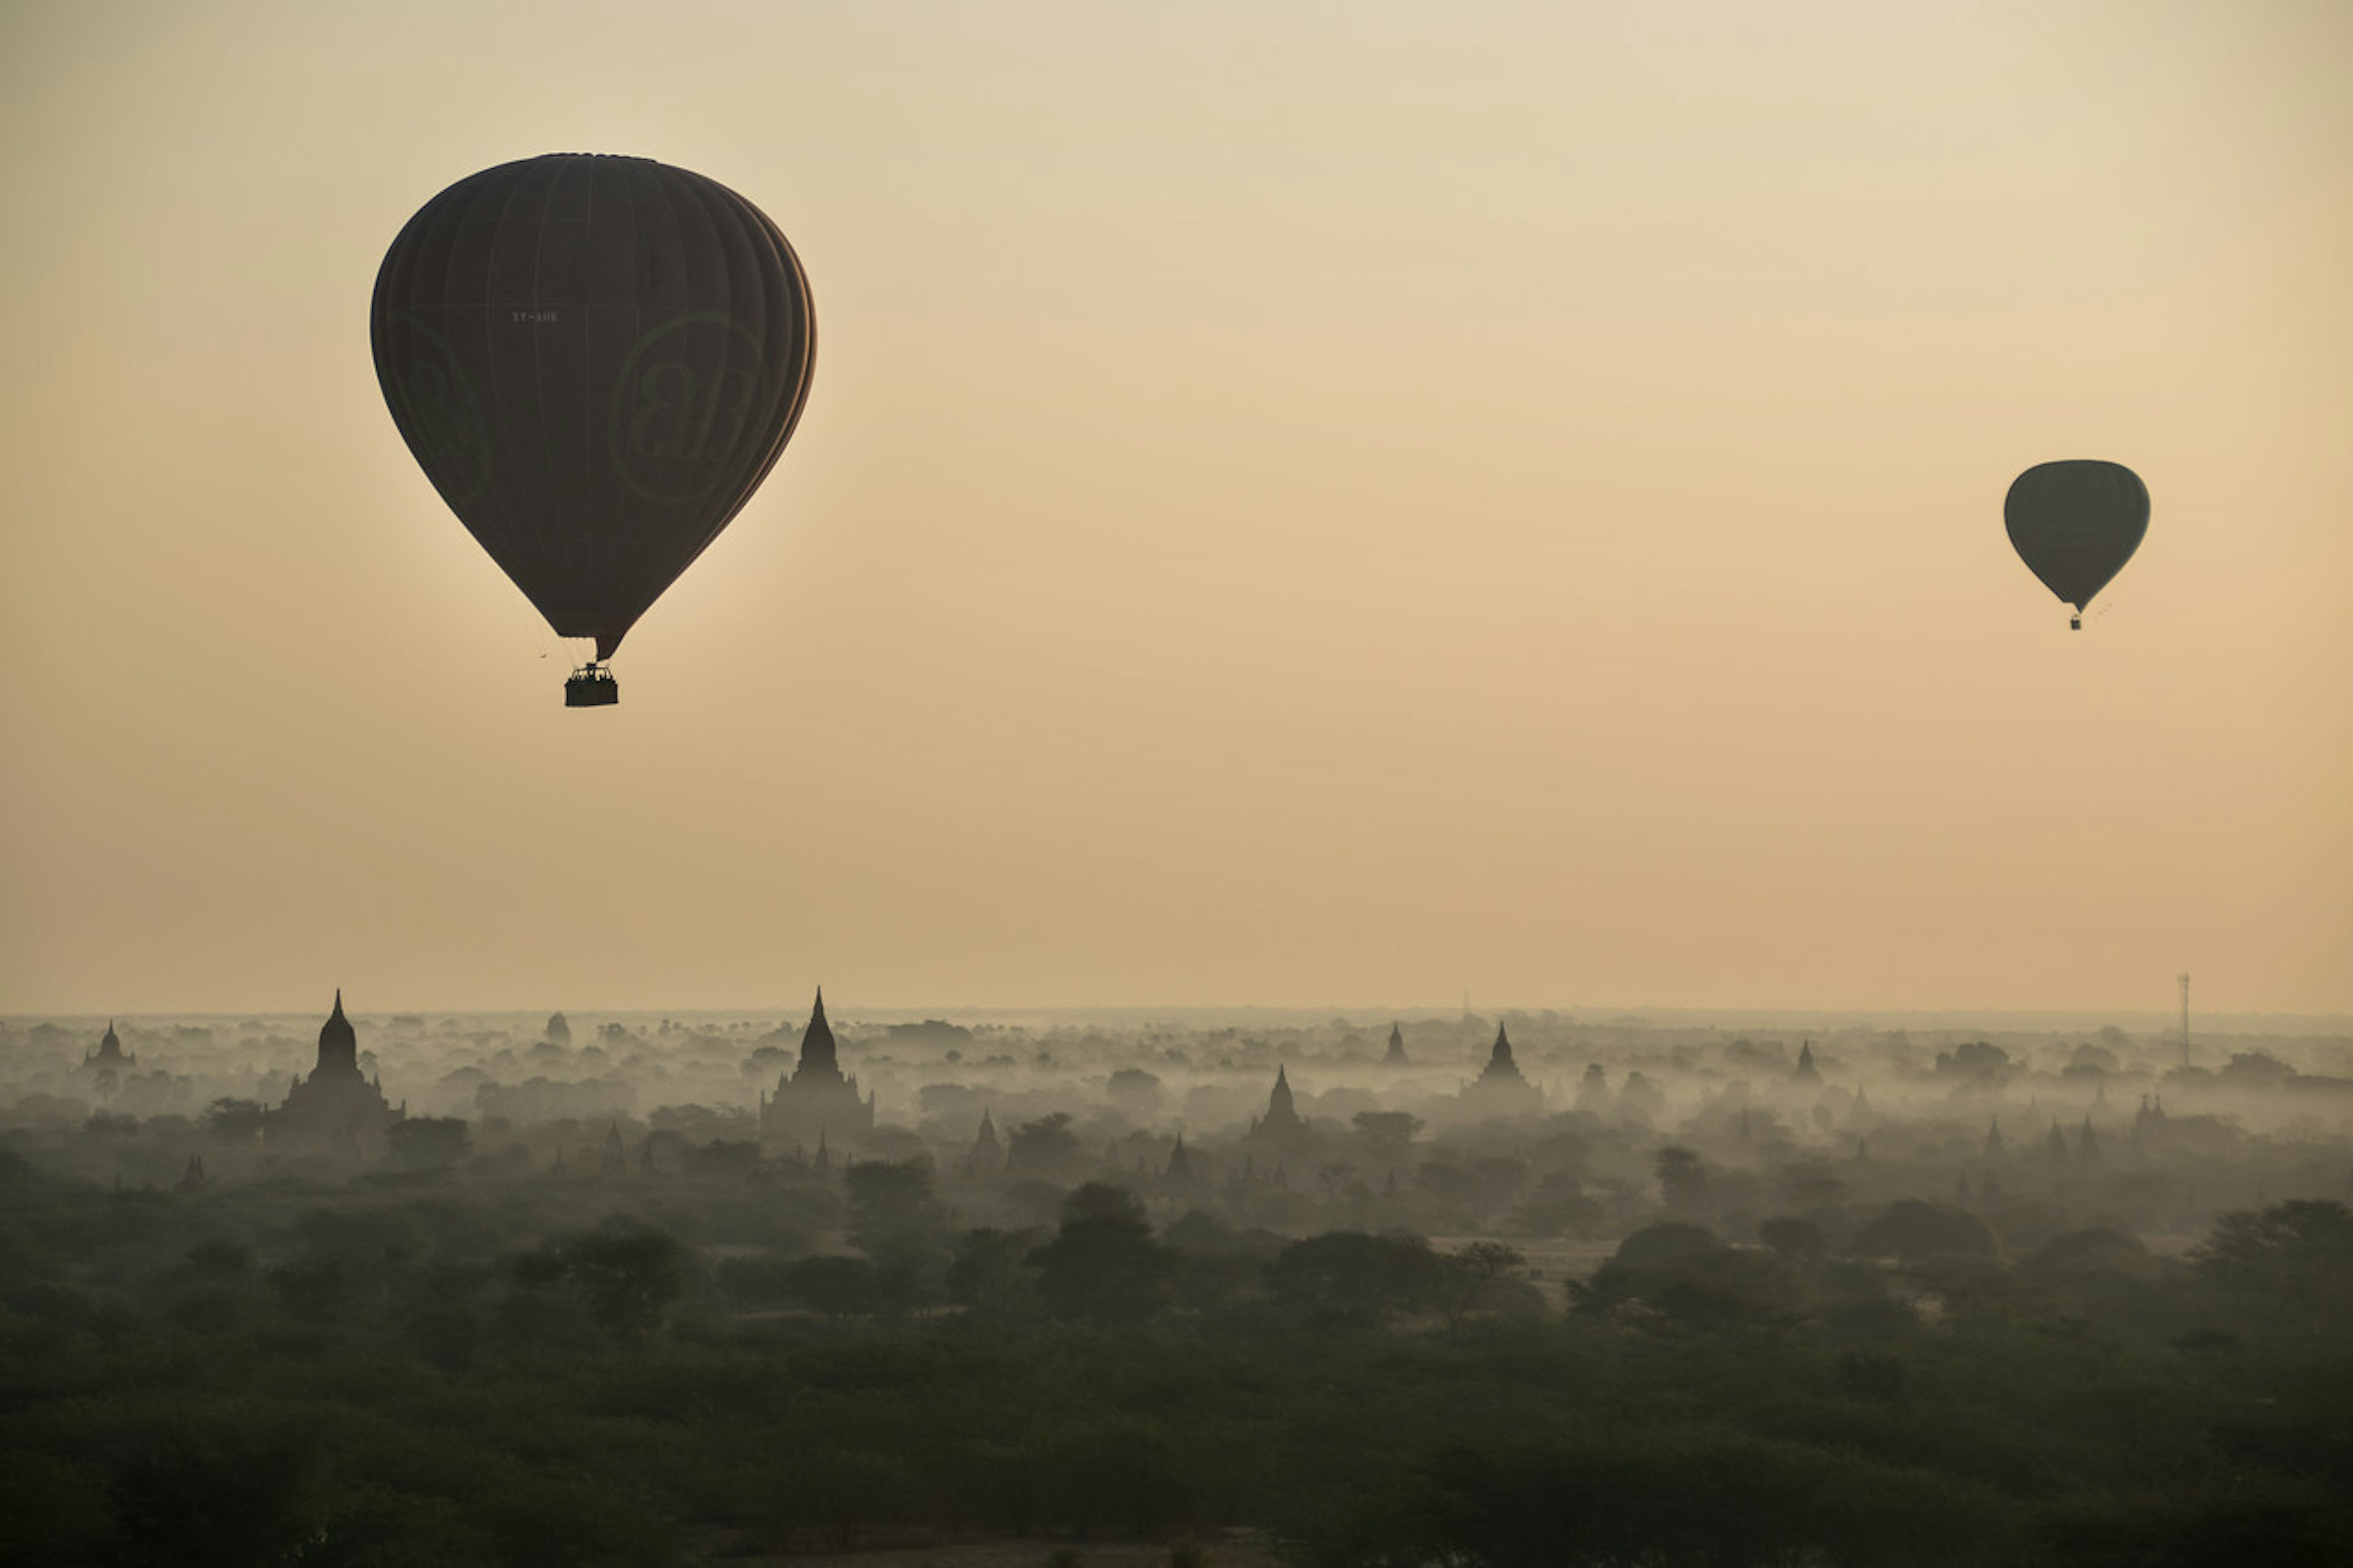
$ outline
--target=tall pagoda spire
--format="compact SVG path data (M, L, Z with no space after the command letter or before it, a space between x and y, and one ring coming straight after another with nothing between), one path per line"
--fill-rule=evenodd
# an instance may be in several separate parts
M1271 1140L1284 1142L1299 1139L1307 1131L1305 1123L1296 1111L1293 1091L1288 1083L1286 1067L1279 1065L1277 1079L1271 1092L1266 1113L1252 1126L1251 1136L1261 1141Z
M813 1077L837 1079L840 1077L835 1039L827 1019L820 985L817 989L812 1013L801 1044L799 1064L796 1078Z
M358 1076L355 1031L344 1014L341 992L338 986L332 1014L322 1026L318 1037L315 1073Z
M1491 1058L1481 1076L1481 1081L1491 1083L1498 1081L1524 1083L1525 1078L1516 1065L1505 1027L1499 1023L1497 1035L1491 1052Z

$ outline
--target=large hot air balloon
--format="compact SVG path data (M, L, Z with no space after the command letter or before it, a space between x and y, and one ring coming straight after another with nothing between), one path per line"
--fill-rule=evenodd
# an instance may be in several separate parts
M2125 466L2102 460L2076 459L2042 463L2021 473L2009 489L2004 505L2005 524L2013 547L2033 574L2061 600L2073 607L2070 628L2080 629L2084 606L2130 560L2144 537L2150 514L2150 497L2141 479Z
M617 700L607 661L631 626L743 508L782 451L808 397L816 330L807 278L785 237L751 202L704 176L641 158L558 153L502 164L462 179L425 204L395 238L378 271L371 311L371 341L381 387L401 434L439 495L561 637L595 638L595 658L567 681L566 704L593 707Z

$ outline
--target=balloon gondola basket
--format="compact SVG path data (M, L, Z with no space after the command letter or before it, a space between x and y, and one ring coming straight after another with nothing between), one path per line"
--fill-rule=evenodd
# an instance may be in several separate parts
M617 685L607 666L593 662L574 670L565 684L565 707L575 708L613 705L619 700Z

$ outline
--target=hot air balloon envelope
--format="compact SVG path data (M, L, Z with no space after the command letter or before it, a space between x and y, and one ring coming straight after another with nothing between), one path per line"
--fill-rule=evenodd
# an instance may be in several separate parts
M561 636L594 638L600 661L743 507L780 454L807 399L814 353L814 313L805 273L783 235L752 203L702 175L639 158L561 154L506 163L465 178L426 203L395 238L375 280L370 334L380 385L401 434L443 500Z
M2149 493L2139 477L2123 465L2099 460L2079 459L2042 463L2025 471L2011 484L2003 507L2007 531L2015 550L2031 571L2056 596L2080 612L2130 559L2145 535L2150 513Z

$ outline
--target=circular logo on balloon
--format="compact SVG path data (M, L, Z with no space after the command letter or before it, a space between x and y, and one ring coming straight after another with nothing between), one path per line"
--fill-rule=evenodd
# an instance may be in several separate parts
M765 353L758 339L746 324L719 312L690 312L644 332L634 345L617 377L610 401L607 434L615 465L624 483L641 498L659 503L682 502L699 498L742 471L745 447L756 438L755 421L763 393Z
M480 403L450 342L413 313L401 312L388 318L385 349L380 359L396 422L434 486L452 506L474 498L485 488L490 473L489 438Z

